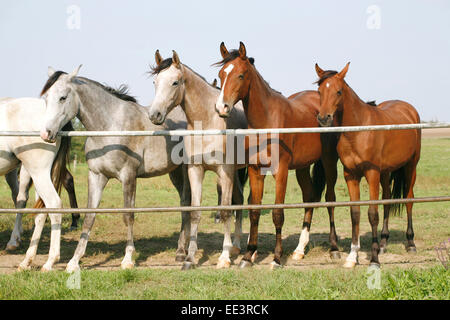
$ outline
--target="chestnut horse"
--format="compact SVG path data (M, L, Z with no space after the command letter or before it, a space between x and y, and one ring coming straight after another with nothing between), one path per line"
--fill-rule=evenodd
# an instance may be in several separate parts
M300 185L304 202L320 201L326 178L327 188L326 197L327 201L335 201L334 187L337 176L337 160L336 145L330 140L335 135L321 135L317 133L304 133L300 134L278 134L265 138L260 135L257 142L251 137L246 137L246 147L249 158L248 172L251 189L251 204L261 204L264 190L264 167L271 167L276 183L275 204L284 203L289 170L296 170L297 181ZM242 100L249 128L278 128L317 127L317 110L320 101L316 91L305 91L293 95L288 99L271 88L254 67L254 58L247 58L245 45L241 41L239 50L228 51L223 42L219 49L224 60L216 64L222 66L219 75L222 86L221 93L216 104L216 111L223 117L227 117L236 103ZM261 210L250 210L249 216L251 224L247 250L240 264L241 268L252 265L252 258L257 249L258 225ZM273 209L272 216L276 231L276 244L271 268L281 267L282 245L282 228L284 221L284 209ZM305 247L309 240L309 233L313 209L305 209L303 227L298 246L294 252L293 260L303 259ZM328 208L330 221L331 258L338 258L337 238L334 223L334 208ZM256 146L259 150L251 161L253 155L249 154ZM315 163L311 180L310 165Z
M421 141L421 129L412 129L409 130L345 132L340 135L337 148L340 159L344 166L344 174L350 196L351 201L360 201L360 180L364 176L369 183L370 200L377 200L379 196L379 187L381 182L383 199L396 198L414 198L413 189L416 177L416 167L420 157ZM411 124L420 123L419 115L413 106L403 101L398 100L386 101L375 107L362 101L344 80L349 66L349 62L341 72L322 70L316 63L316 71L319 77L320 111L318 117L318 121L321 126L331 126L333 121L342 126L359 126L401 124ZM377 205L369 206L368 215L372 230L372 250L371 265L378 267L379 263L378 255L381 247L384 252L389 235L388 226L389 210L399 211L400 206L384 206L384 220L380 245L378 244L377 229L379 219ZM344 266L352 269L357 263L358 252L360 247L359 236L360 208L352 205L351 209L352 231L352 238L351 251ZM406 246L407 252L415 252L414 235L412 221L412 203L406 204L408 225L406 235L408 241ZM391 190L391 181L394 185Z

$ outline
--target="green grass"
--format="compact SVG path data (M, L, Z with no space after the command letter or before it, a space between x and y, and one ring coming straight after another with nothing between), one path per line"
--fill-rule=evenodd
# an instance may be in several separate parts
M139 270L111 271L107 272L95 270L81 271L81 289L70 289L65 285L69 275L62 272L53 272L49 274L34 272L26 272L0 277L0 299L181 299L185 300L206 299L214 300L219 299L229 300L240 299L361 299L450 299L450 293L448 286L450 282L450 273L440 266L425 270L413 268L409 270L396 269L381 272L380 289L368 289L367 282L369 276L363 268L351 271L341 270L323 270L317 271L280 270L273 272L261 269L249 270L232 270L222 271L197 269L189 272L181 272L177 270L157 270L153 269Z
M315 210L313 218L310 241L305 259L297 267L290 264L281 270L271 273L266 264L271 258L275 241L272 219L269 211L264 211L261 217L258 253L260 257L258 265L251 270L240 271L234 265L231 270L219 271L213 269L221 250L223 238L223 225L213 223L212 213L204 212L199 229L199 256L201 267L191 272L180 272L174 258L180 224L180 213L137 214L134 234L136 250L135 259L139 269L131 271L102 271L95 268L116 269L124 255L126 231L120 215L98 215L81 266L81 290L70 290L64 285L69 275L60 271L43 274L35 271L0 275L0 299L7 299L450 299L449 274L437 259L434 248L440 242L450 238L450 203L414 204L413 222L418 255L409 257L405 252L406 213L390 219L391 235L388 246L388 254L380 256L382 267L381 290L368 290L366 268L371 239L366 206L361 209L361 250L360 261L363 265L351 271L343 270L340 264L333 264L327 260L329 223L326 209ZM424 139L415 188L415 197L448 195L450 188L450 139ZM136 207L162 206L175 206L179 204L178 196L168 176L138 180ZM284 256L289 256L297 246L304 210L286 210L283 231ZM350 250L351 226L348 208L336 208L335 216L340 250L344 256ZM81 231L69 231L70 215L64 215L60 270L72 257ZM87 165L80 162L73 171L79 205L85 208L87 201ZM12 254L0 251L0 264L10 258L20 262L27 249L33 226L32 218L25 217L22 248ZM107 186L100 206L120 208L123 202L120 183L111 180ZM204 179L203 205L213 205L217 203L215 175L209 171ZM0 250L6 245L14 222L14 216L0 216ZM286 199L287 203L302 202L301 193L294 174L290 172ZM50 229L47 222L39 247L37 264L41 266L48 253ZM349 199L340 166L336 192L338 201L345 201ZM12 207L9 190L3 178L0 182L0 203L2 207ZM263 203L273 203L275 186L273 179L267 176ZM244 249L250 222L245 217L243 227L244 233L241 244ZM361 199L368 199L367 182L361 183ZM62 197L67 208L69 199L63 190ZM249 191L247 185L245 192L247 197ZM380 207L380 221L382 216L382 207Z

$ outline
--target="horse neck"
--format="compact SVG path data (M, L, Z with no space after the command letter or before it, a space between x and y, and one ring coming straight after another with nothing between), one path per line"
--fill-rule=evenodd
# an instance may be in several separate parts
M247 97L242 100L249 127L254 128L267 128L273 126L271 117L272 111L280 104L280 97L270 88L266 82L254 67L250 67L254 69L250 74L251 78L250 82L249 91Z
M341 125L344 126L352 126L361 125L367 117L365 116L367 111L367 106L350 87L345 83L343 90L343 99L342 106Z
M219 119L214 107L216 101L219 93L218 89L214 88L210 85L202 78L193 71L187 67L183 65L183 71L185 82L185 91L183 100L181 106L185 112L189 128L194 126L194 122L201 121L203 128L206 128L217 125L215 120Z
M117 113L118 108L122 101L107 92L96 84L92 83L88 80L82 79L87 83L75 86L81 104L79 110L78 118L86 129L90 131L101 131L116 130L120 128L116 125L117 119L113 115Z

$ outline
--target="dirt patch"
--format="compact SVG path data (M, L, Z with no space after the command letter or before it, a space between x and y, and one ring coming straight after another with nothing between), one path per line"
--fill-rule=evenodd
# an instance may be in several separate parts
M435 129L426 129L422 130L422 134L423 138L450 138L450 128L437 128Z

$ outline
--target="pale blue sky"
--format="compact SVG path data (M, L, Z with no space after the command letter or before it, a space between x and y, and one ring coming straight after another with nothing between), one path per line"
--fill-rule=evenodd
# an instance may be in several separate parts
M164 58L170 56L172 48L177 51L182 61L210 81L217 76L218 69L210 65L220 59L219 44L224 41L229 49L237 47L240 40L246 44L248 55L255 57L257 68L271 86L286 95L308 89L316 89L314 65L317 61L323 69L341 69L347 61L352 61L346 80L362 99L382 101L393 99L406 100L417 108L423 120L450 121L450 103L447 94L450 88L450 1L246 1L130 1L34 1L0 0L0 96L37 96L47 78L47 66L71 72L78 64L83 64L80 75L115 86L126 83L142 105L149 105L154 95L153 83L145 73L154 62L154 51L159 48ZM70 17L66 9L73 4L80 8L80 29L69 30L66 23ZM380 10L380 29L368 29L367 22L372 16L366 9L375 4Z

